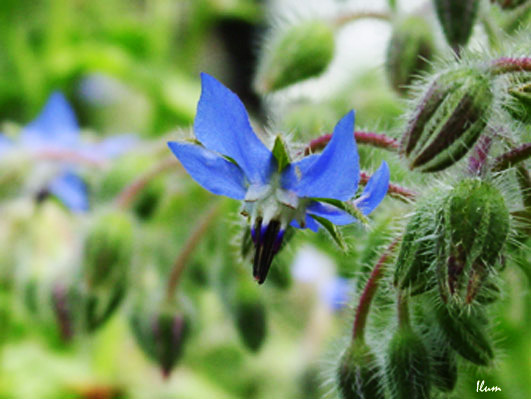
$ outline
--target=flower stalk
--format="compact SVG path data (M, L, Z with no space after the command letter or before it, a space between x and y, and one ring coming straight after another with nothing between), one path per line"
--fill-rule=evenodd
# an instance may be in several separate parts
M490 67L490 72L496 75L499 75L507 73L518 72L526 71L527 72L531 71L531 57L502 57L493 61Z
M384 273L384 268L394 251L401 237L396 237L391 243L381 256L375 265L365 286L356 309L353 327L352 336L352 340L364 341L364 333L367 319L371 303L377 291L381 279Z
M178 256L175 261L171 270L166 291L166 300L171 303L183 272L187 266L189 258L207 231L213 221L215 220L222 208L222 201L217 201L208 208L201 217L196 226L184 244Z
M367 19L375 19L383 21L390 22L392 18L391 14L387 12L369 11L358 11L344 14L336 18L333 24L338 28L342 27L347 24L358 20Z
M521 162L531 157L531 143L525 143L501 155L496 158L492 167L492 171L498 172L509 168L520 162Z
M386 135L372 132L355 131L354 136L358 144L365 144L395 152L399 149L399 145L398 141ZM328 144L332 136L331 134L325 134L311 141L305 150L304 154L308 155L316 151L321 150Z

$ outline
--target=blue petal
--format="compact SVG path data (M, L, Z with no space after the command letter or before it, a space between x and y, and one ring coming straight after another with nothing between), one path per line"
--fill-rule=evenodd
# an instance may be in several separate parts
M235 160L251 183L265 183L274 168L272 154L256 135L251 127L248 116L244 106L238 97L214 78L207 74L201 73L202 91L194 123L194 129L196 137L205 147Z
M71 107L62 93L58 92L53 92L43 109L36 119L29 123L24 129L22 133L22 140L31 145L47 145L51 143L66 145L71 145L77 141L79 131L79 127L74 113Z
M347 200L354 196L359 182L359 160L354 135L354 112L351 111L339 121L334 130L333 136L324 150L320 155L312 157L309 161L305 158L289 167L282 177L282 184L284 188L295 191L299 197L317 197Z
M195 144L179 142L168 142L168 146L194 180L206 189L215 194L225 196L236 199L244 199L246 191L244 184L244 175L241 169L236 165L213 152Z
M87 211L89 207L87 193L85 184L80 177L72 172L68 171L54 179L50 184L48 188L50 192L54 195L66 206L71 210L75 212L80 212Z
M317 232L320 226L319 225L311 216L307 214L305 220L306 225L305 225L304 229L308 228L314 232ZM290 223L291 226L299 229L303 229L295 219Z
M389 183L390 173L387 163L383 161L379 169L372 175L359 198L354 201L355 204L364 215L368 215L378 206L385 196L387 192Z
M307 212L327 219L331 222L337 225L344 225L353 223L358 220L346 212L331 205L319 202L313 201L307 208Z

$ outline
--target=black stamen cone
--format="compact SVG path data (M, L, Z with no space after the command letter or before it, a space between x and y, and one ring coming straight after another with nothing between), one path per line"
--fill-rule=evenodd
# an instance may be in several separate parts
M253 265L253 276L258 283L262 284L265 280L274 256L278 251L281 246L279 240L281 241L283 237L283 232L280 231L280 223L277 221L272 221L266 226L262 228L262 220L258 218L255 228L255 253Z

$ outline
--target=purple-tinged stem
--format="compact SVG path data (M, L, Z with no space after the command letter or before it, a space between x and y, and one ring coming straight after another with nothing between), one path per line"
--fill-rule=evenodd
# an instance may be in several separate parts
M187 239L173 265L170 274L166 291L166 298L169 303L173 300L175 291L177 287L183 272L187 265L190 256L193 252L222 208L222 201L217 201L210 206L203 214L188 238Z
M115 200L116 205L120 208L123 209L127 208L134 200L139 193L155 178L169 170L179 165L179 161L175 157L171 157L164 160L139 177L126 187L119 193Z
M104 167L107 163L107 161L96 157L91 157L81 153L77 151L66 149L44 149L36 151L33 155L34 159L45 160L58 161L62 161L70 163L83 165L91 167Z
M490 67L490 70L492 73L497 75L506 73L527 71L527 72L531 71L531 57L503 57L493 61Z
M388 195L394 198L408 203L415 200L418 194L412 190L395 184L390 182L388 189ZM360 184L365 185L369 180L371 176L365 172L360 172Z
M474 176L478 176L484 173L485 166L488 154L491 147L492 141L492 137L487 135L483 135L480 139L476 146L474 147L472 155L468 158L468 169L470 174Z
M364 341L364 333L367 319L371 303L375 295L384 271L384 267L389 259L401 238L399 237L394 239L378 260L374 267L364 288L357 307L356 309L352 333L352 340Z
M398 141L385 135L371 132L361 132L357 131L353 133L358 144L365 144L391 151L397 151L399 147ZM325 134L311 141L304 151L304 155L308 155L316 151L321 150L328 144L332 136L331 134Z
M494 162L492 168L493 171L499 171L507 169L513 166L518 163L523 161L530 157L531 157L531 143L525 143L497 157Z

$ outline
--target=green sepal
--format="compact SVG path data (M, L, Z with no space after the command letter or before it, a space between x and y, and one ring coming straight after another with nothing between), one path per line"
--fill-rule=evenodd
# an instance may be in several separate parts
M355 218L362 223L364 227L369 227L369 220L357 207L352 204L335 199L325 198L312 198L314 201L326 203L330 205L334 206L339 209L342 210Z
M287 148L286 144L280 135L276 136L272 152L277 162L278 168L278 172L282 172L291 162Z
M347 246L342 235L338 229L337 226L325 218L314 215L310 216L315 219L321 226L325 228L332 238L340 248L341 250L345 251L347 250Z

